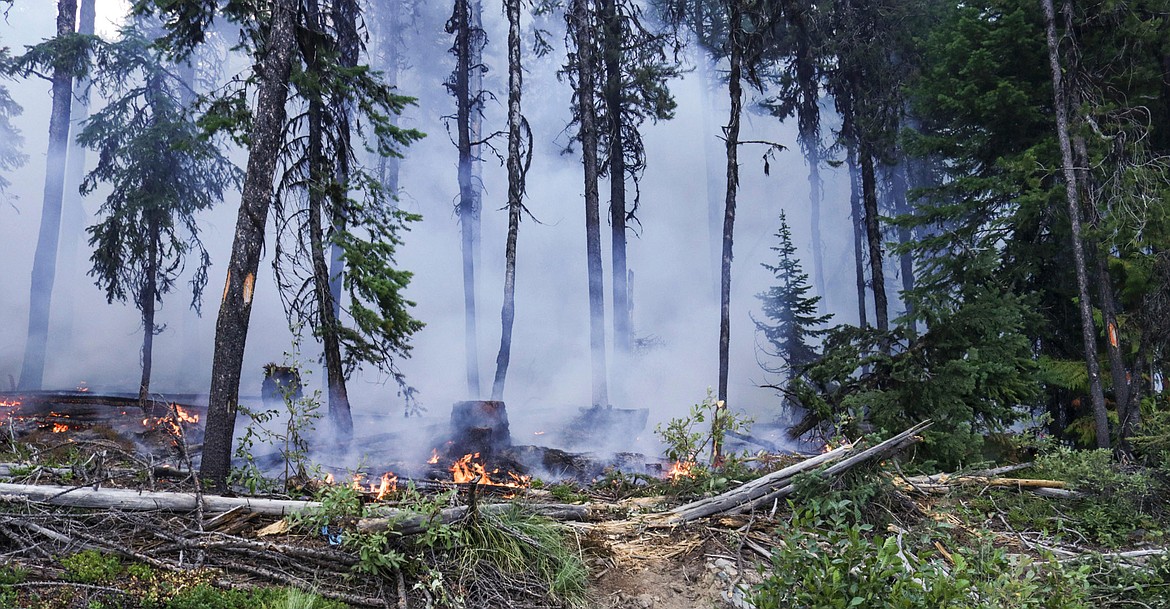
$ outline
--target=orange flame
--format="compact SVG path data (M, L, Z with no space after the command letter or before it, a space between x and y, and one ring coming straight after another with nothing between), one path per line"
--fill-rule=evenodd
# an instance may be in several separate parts
M0 407L5 408L13 408L18 407L22 404L20 400L0 400Z
M198 423L200 419L199 414L191 412L176 404L173 405L174 412L177 416L179 421L185 423Z
M449 469L452 473L454 482L459 483L474 483L483 485L519 488L527 487L530 483L530 476L516 474L512 472L506 473L512 480L501 482L493 481L489 476L501 473L496 468L489 473L482 463L475 461L480 458L480 453L465 454L462 458L455 461Z
M432 455L427 461L428 464L437 464L439 460L439 456L437 448L432 448Z
M69 426L65 424L59 423L53 423L51 430L52 433L61 433L69 430Z
M387 472L382 475L380 485L376 487L374 483L370 484L369 493L376 493L375 500L381 500L387 493L396 491L397 487L397 476L391 472Z
M683 478L693 478L695 474L693 469L697 463L693 461L675 461L672 465L671 469L666 473L665 477L673 481L677 481Z

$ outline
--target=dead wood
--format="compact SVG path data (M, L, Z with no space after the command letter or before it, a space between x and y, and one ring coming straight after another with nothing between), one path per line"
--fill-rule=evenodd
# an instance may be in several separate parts
M51 485L28 485L0 483L0 502L25 501L68 507L113 509L127 511L155 511L188 512L195 511L200 504L195 493L163 492L113 488L74 487ZM202 499L203 512L211 513L226 512L238 506L256 513L282 516L309 509L320 507L320 502L242 497L229 497L203 494Z
M929 427L930 422L926 421L865 450L857 451L855 446L844 446L769 475L717 496L703 499L672 509L658 525L673 526L716 514L738 514L761 507L786 496L793 491L792 480L799 473L811 471L820 466L830 462L835 463L820 473L823 478L835 477L862 463L875 459L885 458L918 441L917 434Z

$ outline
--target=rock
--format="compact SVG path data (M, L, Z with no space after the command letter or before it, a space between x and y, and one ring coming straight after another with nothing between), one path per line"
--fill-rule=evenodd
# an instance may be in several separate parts
M637 606L643 609L651 609L654 605L655 601L651 594L643 594L637 596L634 600Z

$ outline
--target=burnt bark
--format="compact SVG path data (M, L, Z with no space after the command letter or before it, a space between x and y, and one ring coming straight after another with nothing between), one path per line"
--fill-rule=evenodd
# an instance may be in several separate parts
M1069 133L1068 106L1069 97L1063 79L1055 21L1055 12L1052 0L1041 0L1045 23L1047 46L1053 86L1057 133L1060 147L1062 167L1070 226L1071 245L1077 282L1084 354L1087 366L1098 448L1109 448L1111 444L1108 419L1097 358L1096 331L1093 319L1081 226L1081 214L1078 192L1078 185Z
M480 389L476 319L475 270L475 237L479 214L478 203L472 178L472 158L471 116L474 111L469 79L471 70L478 68L471 63L472 32L469 0L456 0L448 31L455 34L456 67L451 89L456 101L456 141L458 153L458 172L459 198L458 211L461 233L462 263L465 321L465 351L467 390L470 398L478 397Z
M238 403L239 385L257 272L273 190L273 180L278 156L283 143L283 131L287 116L285 107L292 56L295 45L295 30L298 2L291 0L274 0L268 29L267 43L257 65L258 87L254 118L249 135L250 151L224 292L217 320L207 422L200 476L222 487L230 470L233 432Z
M36 390L42 388L48 335L49 317L59 242L67 152L69 141L73 78L71 73L62 66L55 66L52 76L52 105L49 128L49 137L42 213L32 269L28 333L19 385L21 390ZM67 36L75 32L77 0L58 0L57 37Z
M505 254L505 276L503 302L501 310L501 342L497 357L491 400L502 400L510 358L512 335L515 316L515 284L518 229L521 217L524 190L520 146L522 116L521 109L522 78L520 44L520 0L505 0L505 9L509 26L508 35L508 154L507 159L508 185L508 229Z
M858 165L856 147L849 136L845 135L847 128L843 127L843 137L846 143L846 164L850 180L850 199L851 221L853 233L855 280L858 308L858 327L864 329L868 326L866 299L865 246L864 210L862 204L860 172ZM845 124L851 124L851 120L846 113Z
M587 0L573 0L570 17L573 21L576 58L577 88L578 138L582 146L584 181L588 283L590 319L590 343L592 378L592 405L596 407L608 407L607 366L605 348L604 293L602 273L598 176L598 134L596 123L593 41L596 37L593 26L594 20Z
M875 319L876 327L882 331L889 331L888 309L883 266L883 257L876 185L875 163L873 153L869 146L863 143L859 147L859 159L861 167L862 189L864 212L864 226L869 256L871 287L874 297Z
M350 175L350 161L352 157L351 128L352 103L347 102L345 107L335 110L337 125L336 139L342 151L336 158L336 175L339 186L339 199L333 207L331 221L331 233L335 235L346 230L347 225L346 204L345 200L348 190ZM359 8L354 0L334 0L333 5L333 21L337 34L340 51L339 62L342 68L352 68L357 66L361 43L358 31ZM340 321L344 272L343 248L336 240L330 243L329 288L334 319Z
M730 3L729 56L728 93L730 104L728 124L724 129L726 161L726 184L722 239L720 299L719 365L717 399L726 402L729 370L731 269L733 257L733 242L737 192L739 176L738 151L742 105L743 49L741 21L742 11L738 0L734 0Z
M903 160L891 168L891 196L895 213L899 215L906 215L912 212L908 199L909 186L907 160ZM912 255L908 250L899 255L900 271L903 291L908 293L914 289L916 281ZM905 226L898 226L897 231L897 237L900 245L905 246L913 241L913 233L911 229ZM906 313L912 330L916 331L917 324L913 318L912 305L904 298L907 309Z

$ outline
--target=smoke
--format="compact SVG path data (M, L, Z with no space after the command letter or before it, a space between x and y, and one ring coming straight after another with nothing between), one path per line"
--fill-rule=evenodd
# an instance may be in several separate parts
M407 46L411 66L401 75L400 90L420 98L401 123L425 131L429 137L411 147L401 165L402 207L423 216L406 235L397 263L415 274L407 295L418 304L413 313L428 325L415 336L412 358L398 363L426 411L422 420L402 418L404 403L394 382L371 372L359 372L349 383L358 436L402 432L446 423L452 402L488 395L499 343L506 229L506 170L496 158L485 152L481 258L478 270L478 344L482 396L466 396L459 228L454 208L457 197L456 153L441 119L454 108L442 85L454 63L444 52L449 43L438 23L416 23L419 42ZM655 451L654 424L685 414L717 381L718 275L710 255L710 239L720 237L708 223L708 178L723 190L720 126L726 123L726 93L716 89L705 108L698 76L692 72L671 86L679 105L675 120L645 127L648 165L641 187L640 227L629 243L635 333L650 346L625 360L614 357L609 334L610 398L616 408L649 408L650 422L637 447L615 446L608 449ZM525 217L519 233L515 331L505 396L516 443L540 443L538 433L563 424L590 401L584 214L580 155L564 153L571 92L554 75L563 55L534 60L526 47L525 113L533 126L535 153L525 202L535 219ZM751 312L760 310L756 297L774 281L761 262L770 262L781 209L787 213L806 271L811 272L807 171L796 144L795 123L744 113L743 139L772 141L789 147L772 161L770 175L763 174L763 147L742 146L732 294L729 404L763 421L780 415L780 398L758 385L768 379L759 366ZM109 304L87 276L89 248L81 244L72 277L57 276L57 285L70 284L73 302L54 297L50 333L69 315L74 316L72 337L51 336L45 388L73 388L82 380L96 390L134 391L139 373L140 318L132 305ZM0 385L21 369L28 311L28 282L39 212L48 119L48 84L32 80L9 83L26 113L19 119L31 161L12 178L16 202L0 210L0 286ZM155 340L156 390L204 394L209 384L214 321L235 222L238 193L202 219L203 238L213 259L203 318L191 315L182 291L171 294L158 315L168 329ZM826 170L824 213L827 302L841 321L856 321L847 177L840 171ZM283 361L292 343L271 275L272 246L268 246L259 276L240 393L247 399L259 395L263 364ZM0 41L16 50L52 33L54 5L30 0L17 0L7 24L0 24ZM507 74L502 49L506 30L501 16L489 8L483 16L489 39L485 60L491 68L484 85L502 93ZM307 337L299 357L309 390L321 387L323 378L313 340ZM503 129L506 111L501 100L486 107L485 133ZM98 32L110 35L109 19L126 4L100 0ZM104 193L98 191L84 200L90 223ZM603 257L609 275L609 232L603 229ZM707 176L707 154L715 154L716 175ZM607 324L611 324L610 281L606 276Z

